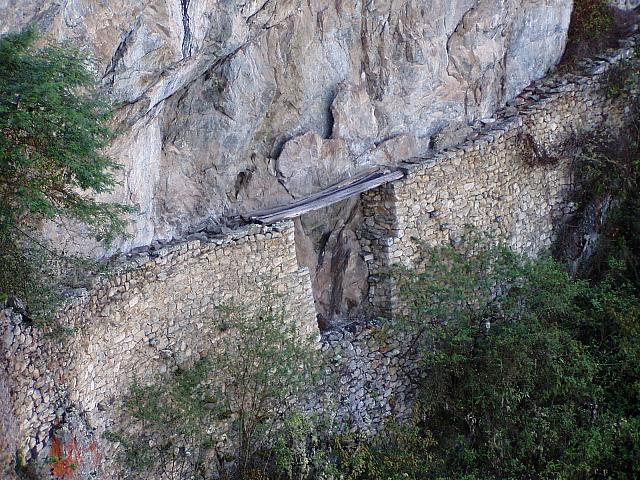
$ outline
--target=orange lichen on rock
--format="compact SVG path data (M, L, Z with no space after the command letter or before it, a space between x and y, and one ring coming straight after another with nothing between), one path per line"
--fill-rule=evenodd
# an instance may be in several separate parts
M70 477L74 474L81 462L81 454L74 439L67 445L63 445L61 441L55 436L52 438L52 445L51 450L53 459L52 468L52 475L55 477Z

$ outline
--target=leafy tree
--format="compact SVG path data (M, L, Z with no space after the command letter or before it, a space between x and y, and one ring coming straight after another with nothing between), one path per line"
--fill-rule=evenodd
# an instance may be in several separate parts
M60 223L64 220L85 225L88 234L107 244L124 232L126 222L123 215L130 210L123 205L96 201L93 195L111 191L116 184L113 173L119 166L101 152L114 134L108 123L110 107L97 93L96 82L89 63L78 49L68 46L51 45L38 46L38 35L32 28L19 33L8 34L0 39L0 250L5 271L1 277L0 293L20 295L36 304L48 302L36 294L42 277L56 278L56 270L43 272L43 257L35 265L26 250L37 247L42 253L54 253L37 236L37 228L45 221ZM37 310L41 305L32 305Z
M224 351L217 352L212 359L218 369L227 379L218 384L217 396L234 420L232 432L237 451L240 473L249 472L254 455L270 443L270 437L278 430L278 424L310 394L320 372L320 362L314 337L306 338L288 317L281 302L275 294L267 292L252 313L248 306L222 308L221 327L227 336Z

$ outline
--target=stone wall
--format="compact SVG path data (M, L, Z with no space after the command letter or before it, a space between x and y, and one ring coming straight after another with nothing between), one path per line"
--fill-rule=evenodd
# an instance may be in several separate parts
M412 397L414 384L411 380L416 378L417 362L406 347L409 342L404 333L395 331L378 323L363 324L355 323L350 326L327 332L322 336L322 348L327 376L331 380L325 384L324 392L325 398L321 399L316 407L333 414L332 422L336 431L356 433L367 435L380 431L385 421L391 417L398 419L406 418L411 413ZM333 404L328 406L323 400Z
M364 197L364 221L360 233L370 272L369 302L374 313L386 315L392 312L398 301L391 272L394 265L414 266L418 255L415 238L432 245L457 241L468 227L484 232L493 232L517 251L528 254L535 254L552 243L554 227L571 206L567 203L573 182L571 160L580 136L590 132L607 132L613 134L621 130L628 121L630 108L622 97L614 97L609 86L610 73L615 67L633 56L633 46L628 44L596 62L584 64L584 75L569 74L552 77L529 88L494 118L485 120L482 128L472 133L467 142L406 166L405 178L366 193Z
M15 478L14 473L14 464L16 447L17 429L16 420L13 414L13 404L11 400L11 396L5 372L0 369L0 478L7 480L12 480Z
M18 314L8 309L0 313L0 353L7 375L18 431L17 446L25 451L27 460L45 449L50 449L52 428L66 422L70 407L81 413L88 426L89 435L99 442L102 432L112 426L118 415L118 401L129 389L135 378L143 382L172 367L189 362L205 354L222 335L213 321L216 306L225 303L254 303L263 288L270 286L282 294L288 316L300 326L301 334L314 334L317 326L308 270L299 268L296 259L293 224L285 223L267 227L253 227L236 232L225 238L192 241L132 256L116 272L86 295L75 299L60 315L62 325L72 330L58 338L30 325ZM97 443L85 438L82 456L91 457ZM83 464L98 467L100 463L94 459ZM72 439L75 448L81 449L79 439Z
M78 478L86 478L99 470L111 453L97 447L102 432L116 424L119 414L118 403L136 378L143 382L176 365L188 363L207 353L222 336L212 320L220 303L253 301L265 286L272 286L283 295L288 314L304 334L316 332L317 324L309 272L297 263L293 222L266 227L248 227L219 238L206 237L132 255L90 292L71 301L58 318L69 331L61 339L33 326L10 308L0 312L0 355L3 371L0 378L8 386L17 430L16 446L24 451L27 459L55 451L82 459ZM621 99L611 96L607 86L612 66L631 56L637 37L596 63L585 64L583 74L557 76L533 86L459 146L403 166L405 178L366 193L362 198L363 219L359 233L363 258L369 266L369 300L372 313L387 314L394 310L396 292L389 272L396 263L412 266L418 256L413 237L433 244L456 241L467 225L503 236L515 250L533 255L552 242L555 224L571 206L566 203L573 184L570 160L573 140L584 133L603 130L614 132L623 127L630 112ZM375 432L389 415L406 416L409 412L415 361L402 350L407 340L375 323L348 327L325 333L322 338L327 373L338 382L326 382L326 392L334 403L334 422L339 430ZM54 429L63 433L52 439Z

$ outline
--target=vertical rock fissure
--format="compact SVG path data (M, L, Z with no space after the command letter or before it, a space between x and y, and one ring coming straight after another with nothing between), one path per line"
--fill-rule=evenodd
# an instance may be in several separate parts
M111 75L113 75L109 83L112 84L115 82L115 74L119 66L126 54L129 47L129 43L136 33L140 25L140 19L136 19L136 21L132 28L128 31L120 41L108 64L102 77L103 79Z
M367 20L367 8L368 2L363 1L361 9L360 28L360 39L362 47L361 73L368 93L372 99L375 98L377 99L375 85L373 84L374 78L370 63L369 52L369 36Z
M182 16L183 29L184 33L182 45L182 54L183 58L188 58L191 54L191 37L190 20L188 10L190 4L190 0L180 0L180 4L181 8Z

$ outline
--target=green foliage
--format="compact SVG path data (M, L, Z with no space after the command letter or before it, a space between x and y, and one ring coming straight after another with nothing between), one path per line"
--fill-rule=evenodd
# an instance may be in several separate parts
M425 429L418 416L401 424L390 420L381 432L372 438L357 434L333 433L327 424L321 418L302 415L292 415L281 430L271 451L276 460L275 468L269 469L265 478L272 480L305 480L309 479L324 480L413 480L424 478L427 473L432 471L435 463L433 447L436 443L429 431Z
M607 93L610 98L627 100L631 104L633 108L637 110L637 105L633 105L637 103L637 99L638 89L640 85L640 73L637 68L638 54L637 49L635 49L631 58L619 62L612 66L606 73L606 80L608 89Z
M280 300L273 293L267 292L254 312L247 315L247 307L226 307L221 309L221 327L226 335L225 350L214 357L215 366L229 378L217 389L217 396L231 413L234 420L235 441L238 447L238 459L241 472L250 468L251 459L277 427L277 422L284 418L273 413L291 411L305 394L311 390L320 371L320 361L312 338L304 338L298 326L289 321Z
M90 288L93 277L104 270L105 266L95 261L70 254L63 255L48 247L42 242L37 240L34 236L21 234L18 243L15 237L0 235L0 261L2 265L0 272L0 302L7 301L9 294L14 295L21 299L26 299L29 318L36 325L42 327L47 326L49 333L57 335L65 334L65 330L51 321L63 300L61 293L62 288Z
M4 230L40 219L53 220L65 217L84 223L99 240L110 241L125 228L121 216L126 210L122 205L97 202L85 194L108 192L116 185L111 171L119 166L110 159L99 153L113 135L108 125L109 107L96 93L94 78L80 51L69 46L61 47L52 45L36 48L37 35L33 29L20 33L6 35L0 39L0 168L0 227Z
M431 327L425 320L436 323L449 320L466 321L476 317L479 309L488 313L499 305L494 301L501 290L507 284L518 283L524 267L522 259L506 247L500 246L485 249L484 242L491 239L480 238L475 232L469 232L461 239L459 247L446 246L431 250L422 244L418 268L412 272L398 271L397 275L399 288L408 313L403 322L420 333L420 337Z
M313 387L318 366L314 340L303 337L296 326L289 321L277 298L267 293L255 307L222 307L218 323L223 339L210 354L193 365L176 371L152 385L134 387L125 406L132 419L132 425L120 432L110 434L110 438L120 443L124 461L132 475L157 469L164 478L211 478L214 474L236 478L265 478L266 470L271 469L275 459L274 441L278 438L280 447L285 448L284 438L295 433L292 421L287 422L306 392ZM294 469L291 458L288 467Z
M611 8L608 4L607 0L574 0L574 9L572 15L569 35L573 40L583 41L596 40L605 35L611 32L614 25L614 20Z
M331 427L325 420L326 416L323 412L313 415L294 412L286 418L284 423L277 433L276 440L265 453L274 460L267 458L267 462L271 463L267 478L274 480L305 480L314 479L321 480L338 478L339 471L334 464L335 453L328 445L333 442L329 433Z
M56 297L56 291L54 286L57 282L56 272L52 262L44 260L49 258L48 252L37 243L30 241L28 249L24 245L18 245L14 238L0 235L0 261L4 267L0 269L0 291L4 294L0 301L6 301L9 294L17 294L22 298L28 298L30 310L34 312L35 320L42 321L52 315L58 302L54 301ZM33 279L38 279L37 283Z
M565 51L565 66L569 67L578 60L593 56L604 51L609 47L615 47L618 35L618 31L624 29L625 20L621 14L616 13L615 9L609 6L608 0L574 0L572 14L569 29L567 47Z
M0 262L4 265L0 277L0 299L15 295L25 300L32 316L42 319L50 315L59 292L59 275L61 268L80 271L84 266L38 240L38 228L46 221L61 225L64 221L83 225L88 234L107 244L123 233L126 225L123 215L132 210L124 205L96 201L93 195L111 191L115 184L113 172L120 167L101 152L114 135L108 123L110 106L97 94L96 82L90 66L79 50L70 46L47 45L39 47L37 34L33 29L0 37Z
M432 454L437 460L432 468L424 470L422 478L442 477L511 478L627 478L629 471L640 476L637 461L640 452L638 398L640 349L635 346L640 324L640 301L627 285L620 285L608 279L593 285L584 280L572 280L562 266L546 256L536 261L515 255L501 247L473 238L459 246L424 250L426 273L405 273L399 278L410 309L400 326L413 333L414 342L425 363L420 389L425 423L438 443Z
M603 226L596 255L587 264L582 266L582 275L597 279L602 278L607 275L615 275L617 284L629 283L640 286L640 122L636 121L625 134L624 138L608 138L596 137L590 138L576 160L576 179L581 186L577 200L583 209L591 205L607 205L609 211ZM631 107L638 113L638 106L633 101Z
M177 369L162 385L134 385L124 406L139 428L139 436L128 436L122 433L108 432L107 439L119 442L121 446L122 458L132 473L142 473L154 468L158 463L162 464L164 478L184 478L188 475L198 478L209 478L212 472L210 463L218 459L217 445L213 443L209 430L220 418L221 412L216 407L215 400L210 397L206 384L211 367L209 359L203 359L186 369Z
M347 435L335 438L332 446L337 459L335 463L335 478L346 480L414 480L426 478L429 473L433 471L436 461L433 448L436 443L430 432L416 419L412 422L401 425L394 422L388 423L383 431L372 440L354 438Z

